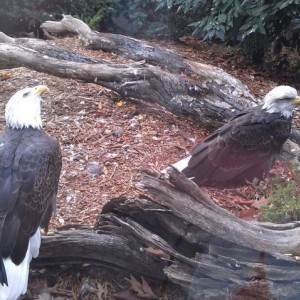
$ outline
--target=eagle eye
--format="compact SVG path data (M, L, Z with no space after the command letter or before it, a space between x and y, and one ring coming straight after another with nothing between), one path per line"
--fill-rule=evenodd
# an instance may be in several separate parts
M23 97L28 97L28 96L30 92L27 92L23 94Z

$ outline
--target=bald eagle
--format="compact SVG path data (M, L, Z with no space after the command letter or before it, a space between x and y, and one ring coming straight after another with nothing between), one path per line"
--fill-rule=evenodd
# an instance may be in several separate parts
M300 104L300 98L297 94L296 89L288 86L278 86L271 90L265 97L262 105L251 108L240 113L197 145L192 151L190 156L172 165L187 176L192 179L200 186L231 187L244 185L248 183L256 184L266 176L272 167L281 149L284 142L288 139L291 129L292 115L294 106Z
M41 239L39 227L47 229L55 204L61 167L61 155L59 143L43 131L40 112L40 103L42 99L40 95L48 89L45 85L22 89L13 95L7 103L5 112L6 128L0 136L0 256L0 299L16 299L27 291L29 264L32 258L38 256Z

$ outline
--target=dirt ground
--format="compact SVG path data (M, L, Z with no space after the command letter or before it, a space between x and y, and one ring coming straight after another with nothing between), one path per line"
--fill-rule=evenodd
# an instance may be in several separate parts
M44 130L60 141L63 155L63 166L60 180L56 214L51 223L51 230L70 224L84 224L93 225L102 207L109 199L122 195L131 196L137 195L141 192L136 185L141 177L141 168L159 171L168 165L186 156L190 150L209 133L192 122L174 115L157 105L143 103L134 105L111 91L97 85L74 80L60 78L22 68L0 71L0 111L4 112L6 102L14 92L24 87L39 84L46 84L51 92L44 98L52 102L42 104ZM56 299L138 299L129 289L138 284L127 274L113 274L102 269L85 266L78 267L63 266L32 271L28 297L31 298L39 294L39 299L50 299L49 292ZM263 97L270 89L279 84L289 84L300 88L299 80L292 72L286 71L284 74L247 65L242 56L234 49L208 43L186 40L186 44L176 44L172 42L161 42L161 45L194 60L215 65L224 69L247 85L252 93L258 97ZM261 196L254 187L247 187L223 190L205 189L214 201L241 217L252 219L259 215L260 211L254 204ZM71 51L120 63L128 61L114 54L84 49L76 38L63 38L51 42ZM162 285L158 287L150 286L160 299L181 299L181 293L175 288L170 288ZM0 119L0 129L5 128L3 112ZM125 296L119 298L115 295L123 292Z

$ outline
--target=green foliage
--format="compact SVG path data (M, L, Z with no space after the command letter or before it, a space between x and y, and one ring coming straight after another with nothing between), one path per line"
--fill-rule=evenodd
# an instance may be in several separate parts
M69 0L70 4L70 14L81 19L86 23L93 29L98 29L99 25L103 20L111 15L116 13L121 7L121 0L81 0L71 1Z
M175 27L173 23L172 12L171 13L165 8L160 10L159 13L155 12L157 4L157 0L123 0L121 7L118 11L117 15L113 19L112 25L115 25L116 30L119 30L132 35L136 35L161 36L161 35L170 36Z
M20 0L1 0L0 21L0 30L6 32L27 31L37 31L40 24L46 20L56 20L61 18L62 14L69 14L79 17L95 30L103 29L121 32L134 35L141 34L178 38L184 34L192 34L207 40L215 40L224 42L231 45L241 45L244 53L255 62L263 62L265 51L272 50L274 54L279 54L284 46L300 50L300 0L280 0L276 1L268 0L148 0Z
M116 26L116 30L118 30L134 35L143 32L144 34L148 31L152 31L154 25L158 20L151 12L155 11L156 4L156 0L149 0L145 1L135 0L123 0L121 7L118 11L117 15L114 20ZM158 27L159 27L163 24L159 24Z
M252 0L212 0L208 1L204 0L158 0L158 9L164 7L177 9L177 14L193 14L194 20L189 26L193 28L193 35L198 35L207 40L220 40L232 44L245 43L246 47L249 40L251 45L253 45L258 36L263 36L264 43L259 45L259 55L261 55L261 50L273 48L274 52L280 53L282 46L287 46L299 49L300 44L299 40L300 24L300 0L281 0L277 1L267 0L262 1Z
M207 2L208 1L194 0L157 0L158 4L157 9L158 10L165 6L169 7L167 8L169 9L173 7L177 7L177 12L182 12L185 14L186 14L190 11L194 11L198 9L198 8L202 8L206 6Z
M277 223L284 223L292 221L300 220L300 196L299 191L295 182L293 181L286 183L275 183L273 193L269 198L269 205L263 208L263 213L262 220Z
M155 8L155 1L151 0L145 1L136 0L133 0L129 1L125 1L123 4L122 12L123 16L126 16L135 26L135 33L137 33L143 29L145 25L145 22L150 18L151 14L149 14L149 11L153 11Z

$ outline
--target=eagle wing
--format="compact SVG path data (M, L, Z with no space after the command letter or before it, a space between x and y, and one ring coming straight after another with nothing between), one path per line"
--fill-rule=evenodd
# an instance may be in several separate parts
M272 114L266 112L259 107L246 111L238 115L233 119L210 135L193 150L188 165L183 171L187 176L194 178L197 183L205 185L220 186L236 185L245 184L247 180L250 182L255 178L260 181L266 173L270 170L284 142L289 136L291 125L291 119L287 119L276 113Z
M15 264L19 264L24 258L28 247L29 239L37 230L39 226L47 227L49 222L52 211L55 207L55 201L57 193L59 177L61 168L61 155L58 142L39 130L21 129L23 130L8 130L0 136L0 248L2 257L10 257Z

